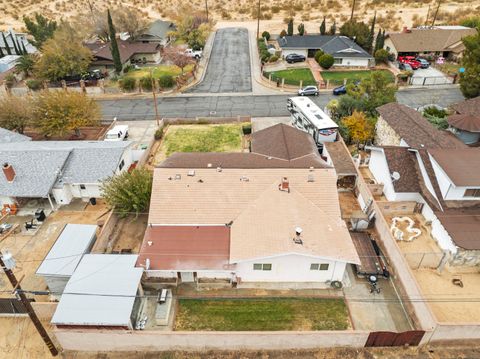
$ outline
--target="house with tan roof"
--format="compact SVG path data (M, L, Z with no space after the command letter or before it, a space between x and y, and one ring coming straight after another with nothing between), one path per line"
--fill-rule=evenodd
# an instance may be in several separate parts
M476 34L476 30L471 28L460 26L438 26L434 27L409 29L405 28L401 33L391 33L386 36L384 47L389 53L393 53L396 57L404 55L438 55L447 58L458 58L462 57L465 48L462 42L463 37Z
M449 130L455 134L462 142L468 145L476 145L480 140L480 97L469 99L453 105L451 109L455 112L448 117Z
M347 263L359 264L359 258L345 222L341 219L336 171L321 158L312 137L304 132L285 125L277 125L253 134L251 144L252 152L235 154L201 153L187 153L174 155L155 169L147 229L136 266L145 267L147 275L168 282L220 282L242 286L252 286L263 283L299 287L322 287L327 282L344 280Z

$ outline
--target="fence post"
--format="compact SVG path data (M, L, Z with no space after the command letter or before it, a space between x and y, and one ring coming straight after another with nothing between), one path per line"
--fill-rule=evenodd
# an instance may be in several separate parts
M281 84L282 88L284 88L285 78L282 78L282 80Z
M330 79L327 79L326 84L326 89L329 89L330 87Z
M63 90L67 91L66 81L65 80L61 80L61 85L63 89Z
M80 84L81 90L83 93L86 93L86 89L85 82L82 78L82 80L80 80Z
M100 88L103 93L105 93L105 81L104 79L100 79L99 84L100 82Z
M346 85L347 84L347 80L346 77L343 81L343 85Z
M268 77L268 80L270 84L271 82L271 72Z
M304 87L303 86L303 80L300 80L300 88Z

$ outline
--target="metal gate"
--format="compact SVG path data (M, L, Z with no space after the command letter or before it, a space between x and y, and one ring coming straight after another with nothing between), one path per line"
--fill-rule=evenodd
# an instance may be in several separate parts
M26 314L27 312L24 306L18 299L12 298L0 298L0 315L5 314Z
M385 331L373 332L370 333L366 343L364 347L378 347L401 346L408 345L413 346L417 346L421 341L425 332L426 331L413 330L400 333L390 332Z

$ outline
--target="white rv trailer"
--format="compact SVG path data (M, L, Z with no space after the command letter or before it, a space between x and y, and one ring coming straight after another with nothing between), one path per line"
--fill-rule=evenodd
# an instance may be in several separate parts
M328 142L333 142L337 140L338 125L324 112L313 102L308 97L292 97L287 100L287 108L291 114L292 120L292 124L296 127L311 134L319 147L323 147L323 143Z

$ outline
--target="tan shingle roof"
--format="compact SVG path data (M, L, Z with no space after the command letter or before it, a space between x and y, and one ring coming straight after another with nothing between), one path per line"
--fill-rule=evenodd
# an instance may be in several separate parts
M412 29L412 31L407 33L392 33L388 35L394 45L397 52L429 52L450 51L452 46L459 50L463 49L463 47L453 46L458 44L463 37L476 34L476 29L466 28L464 29Z
M459 114L462 114L466 115L466 114L474 116L480 116L480 96L473 98L460 102L456 104L452 105L453 109Z
M476 148L466 148L462 149L449 149L445 150L441 149L435 149L429 150L430 154L441 167L456 186L471 186L478 187L480 183L480 149Z

